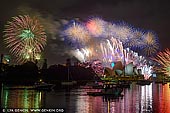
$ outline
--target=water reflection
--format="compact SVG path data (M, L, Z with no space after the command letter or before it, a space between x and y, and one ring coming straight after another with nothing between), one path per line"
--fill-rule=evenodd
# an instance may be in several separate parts
M141 86L141 111L144 112L152 112L153 111L152 108L152 85L147 85L145 86Z
M154 104L153 102L153 109L154 107L153 111L155 112L162 113L170 113L170 89L168 84L164 85L159 85L157 84L153 86L153 98L154 96L153 100Z
M64 108L66 111L66 113L147 113L170 113L170 91L169 84L164 85L152 83L151 85L140 86L133 83L129 89L124 89L123 92L123 97L117 98L105 98L101 96L88 96L86 92L92 91L96 91L92 89L73 89L69 91L61 90L48 92L44 91L28 90L3 90L2 93L2 97L1 104L3 108Z
M42 92L37 91L33 90L7 90L4 89L2 95L3 95L2 102L2 108L38 108L42 107L43 103L42 102Z
M147 85L143 86L132 84L130 89L124 89L124 97L121 101L120 104L121 102L121 109L122 107L121 111L118 112L123 113L135 113L148 112L152 112L152 109L151 110L150 107L152 108L152 84L151 85Z

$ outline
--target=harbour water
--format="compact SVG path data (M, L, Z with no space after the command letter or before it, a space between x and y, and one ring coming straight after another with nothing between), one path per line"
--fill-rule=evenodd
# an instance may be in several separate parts
M29 109L29 110L33 108L37 109L39 108L43 109L48 108L47 110L51 109L60 110L60 112L71 113L170 113L170 92L169 83L165 84L166 85L152 83L149 85L145 85L143 86L134 84L131 84L130 88L125 88L122 93L123 96L122 96L118 98L107 98L100 96L89 96L88 97L87 92L96 90L98 89L91 89L79 88L67 90L41 91L23 89L21 90L17 89L13 90L6 89L2 89L1 94L1 104L2 108L25 108ZM32 113L30 111L26 111L24 112L28 112ZM40 113L37 111L33 113Z

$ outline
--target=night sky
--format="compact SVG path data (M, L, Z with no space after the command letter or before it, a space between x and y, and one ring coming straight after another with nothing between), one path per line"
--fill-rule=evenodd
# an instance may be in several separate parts
M162 49L170 48L170 5L168 1L160 0L0 0L0 53L9 54L7 49L4 47L6 46L3 42L3 36L2 38L4 26L6 22L10 20L12 16L14 16L26 14L34 16L38 16L42 21L46 29L48 39L47 45L45 48L44 57L48 59L48 64L52 64L65 63L66 58L69 58L68 54L69 48L63 40L63 39L59 34L59 30L63 27L62 25L72 19L75 19L83 21L87 21L90 17L95 16L103 17L102 18L107 21L120 21L122 20L136 27L137 28L141 28L147 30L153 30L157 35L159 39Z

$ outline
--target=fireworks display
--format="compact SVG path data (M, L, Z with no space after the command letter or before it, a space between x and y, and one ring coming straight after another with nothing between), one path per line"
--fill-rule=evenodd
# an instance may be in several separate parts
M131 30L133 31L130 38L125 42L127 43L124 43L124 46L127 48L129 48L133 50L138 51L138 48L140 52L140 49L143 45L144 44L142 40L142 36L144 35L144 32L137 29L133 29L135 30Z
M105 34L105 26L106 22L103 20L99 18L93 18L89 20L86 24L86 26L90 33L95 37L99 37L103 35L104 32Z
M141 70L141 74L143 74L145 78L147 78L148 79L151 75L153 71L152 70L152 66L149 65L145 57L149 57L154 55L158 52L160 48L157 36L153 33L154 32L141 30L138 28L133 27L124 22L115 23L113 22L108 22L99 18L95 17L90 19L86 22L83 24L76 24L75 22L71 25L66 25L70 27L68 27L64 30L62 34L66 34L64 36L72 40L69 40L73 42L75 41L75 40L81 44L83 43L84 45L80 47L81 46L74 45L75 47L70 53L74 56L81 62L87 62L88 66L92 66L93 63L93 67L91 67L96 73L100 73L105 71L98 71L103 69L105 68L101 68L102 66L104 67L113 68L112 64L117 62L121 62L124 66L128 66L128 64L132 64L136 69L137 70ZM98 66L94 65L96 61L101 65ZM100 67L100 68L99 69L96 67Z
M109 66L110 67L111 62L123 61L121 62L124 63L124 59L123 46L121 42L113 38L110 39L112 40L108 40L108 39L105 41L100 43L101 48L100 48L102 55L101 53L103 61L105 66Z
M105 69L101 66L113 68L111 64L115 62L121 62L125 66L131 63L138 69L143 70L143 74L148 76L150 73L151 67L147 65L145 57L138 55L150 56L154 55L159 49L159 45L158 40L156 36L153 32L147 31L149 32L143 32L142 30L136 29L123 22L121 23L108 22L103 20L100 18L95 17L90 19L85 23L81 23L76 21L72 21L68 22L65 27L61 34L67 41L71 42L74 47L70 53L77 58L80 62L91 62L92 69L94 69L96 73L101 72L105 72L103 71L98 71L96 67L100 67L100 70ZM11 21L6 24L4 32L6 34L4 35L5 39L4 40L8 48L10 48L10 52L17 57L18 62L22 62L30 60L32 61L41 57L41 52L46 44L46 36L45 31L43 27L36 18L32 18L27 15L22 16L13 17Z
M142 73L143 74L145 79L150 79L148 78L152 75L153 69L152 68L154 67L144 64L146 65L142 65L140 69L141 69Z
M159 72L163 73L168 76L170 76L170 49L166 49L165 51L161 52L159 52L155 58L152 59L154 60L160 64L160 66L155 67L155 70Z
M155 54L156 54L159 49L159 42L158 44L157 39L154 33L150 32L148 32L144 34L142 40L143 40L143 44L142 51L143 52L145 56L151 56Z
M147 61L145 57L137 55L139 54L135 52L129 49L130 48L123 49L123 46L121 42L114 38L109 39L106 39L100 42L100 46L92 46L89 48L84 48L73 50L71 52L72 55L76 57L79 61L83 62L83 65L86 65L83 67L87 67L91 66L91 67L97 74L102 75L104 71L104 68L102 67L107 67L111 69L113 68L112 64L117 62L121 62L122 64L126 66L131 63L132 63L135 68L136 66L136 69L140 69L145 78L149 78L151 76L152 68L151 66L147 65ZM87 63L84 64L84 61L85 62Z
M40 54L46 44L46 35L45 31L43 27L40 23L35 17L31 18L31 17L27 15L21 16L13 17L11 21L9 21L5 27L4 33L4 40L10 50L10 51L17 59L17 61L21 63L29 60L34 61L36 56L40 56Z
M117 38L118 39L124 44L128 41L130 41L128 40L132 37L133 33L132 35L133 31L132 33L132 28L125 24L119 24L121 25L117 25L116 28L115 30L114 28L114 33L113 37Z
M133 64L136 68L141 70L143 75L148 79L150 75L151 77L152 68L153 67L148 64L147 63L147 59L146 61L145 57L149 57L154 55L158 52L160 47L159 45L157 36L153 32L149 31L144 31L137 28L131 26L124 22L115 23L113 22L109 22L105 21L100 18L94 17L96 18L92 18L88 21L83 24L78 24L75 22L67 27L63 32L62 34L68 38L71 39L72 42L76 41L80 43L80 44L84 44L82 47L74 45L76 49L73 49L71 52L72 55L76 57L79 61L84 62L92 62L89 64L93 64L95 60L100 61L101 61L100 65L103 64L101 65L105 67L114 68L110 65L114 62L119 62L119 61L125 66L133 62ZM96 69L95 72L99 72ZM102 67L98 70L103 69ZM93 68L91 69L95 69L97 68Z
M66 37L72 42L74 43L74 46L82 44L80 45L84 45L80 47L89 46L96 44L96 45L100 43L102 40L109 39L109 41L112 37L122 42L124 48L129 48L132 50L137 52L141 55L148 57L155 55L159 50L160 48L157 36L153 32L149 31L144 31L137 28L132 27L126 23L124 22L115 23L113 22L109 22L105 21L100 18L94 17L96 18L92 18L88 21L83 24L78 24L80 23L76 22L75 21L68 25L67 24L68 27L61 33ZM75 45L75 42L79 42L77 43Z
M75 43L79 43L83 45L84 44L88 42L90 38L90 36L86 28L81 24L74 21L75 22L71 22L63 32L62 35L68 37L73 43L74 44Z

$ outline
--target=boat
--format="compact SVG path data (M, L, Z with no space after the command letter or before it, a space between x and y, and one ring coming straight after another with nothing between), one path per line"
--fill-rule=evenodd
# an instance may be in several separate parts
M54 88L52 87L56 86L54 84L50 84L43 81L42 80L41 78L40 80L31 85L18 85L12 84L14 85L10 85L6 84L8 85L3 85L3 88L6 90L50 90Z
M86 85L85 86L92 89L102 89L103 87L103 83L101 82L94 81L96 82L90 82L86 83Z
M54 84L50 84L42 81L38 82L37 82L34 84L32 89L41 90L52 90L55 85Z
M69 86L77 84L77 81L64 81L60 83L62 84L61 85L65 86Z
M123 90L123 89L119 87L115 84L109 84L111 83L107 84L107 83L103 85L103 90L102 88L100 92L87 92L87 95L94 96L120 96Z
M138 80L136 84L139 85L150 85L152 82L153 81L147 80Z
M123 80L125 81L120 81L118 82L119 86L119 87L124 88L130 88L130 85L133 83L131 81L127 81Z

